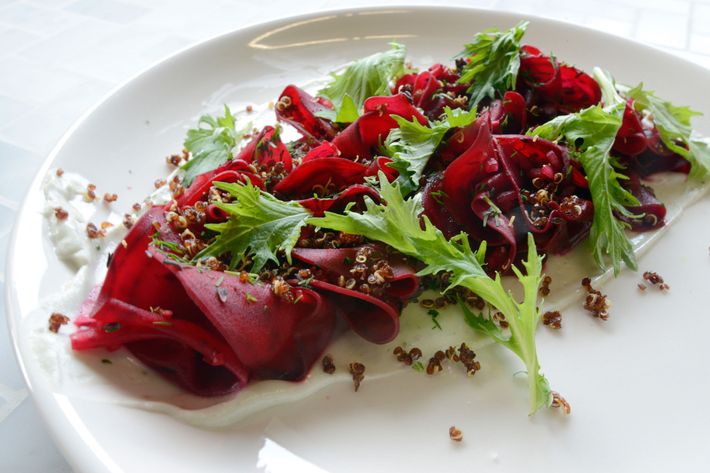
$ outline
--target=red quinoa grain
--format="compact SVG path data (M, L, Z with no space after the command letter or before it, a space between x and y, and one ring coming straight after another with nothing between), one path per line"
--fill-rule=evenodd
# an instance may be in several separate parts
M65 220L68 218L69 214L67 211L60 207L56 207L55 209L54 207L54 214L57 220L62 221L60 220Z
M54 333L58 333L59 329L62 325L66 325L70 320L70 318L60 313L55 312L51 314L49 318L48 325L49 330Z
M455 426L451 426L449 429L449 436L452 441L461 442L463 439L463 435L462 431Z
M352 376L354 389L356 393L359 389L360 385L364 378L365 367L362 363L356 362L351 362L348 366L349 371Z

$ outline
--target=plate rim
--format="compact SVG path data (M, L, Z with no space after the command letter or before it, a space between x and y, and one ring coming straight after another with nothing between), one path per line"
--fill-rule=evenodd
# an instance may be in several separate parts
M92 115L117 94L152 71L156 70L190 52L209 47L210 43L229 41L230 37L244 34L251 30L259 30L287 25L291 23L326 16L338 16L363 12L385 12L389 11L420 15L430 11L471 14L478 13L497 17L506 21L527 20L548 27L563 26L600 36L609 40L652 51L668 61L680 63L710 77L710 69L685 58L667 51L658 46L561 19L545 17L535 14L521 13L499 9L458 5L447 6L432 3L413 5L378 5L312 10L294 15L281 16L265 21L255 21L235 29L223 31L185 46L160 58L131 75L113 87L87 109L70 125L43 159L25 192L17 211L7 248L5 270L6 277L4 290L6 318L13 354L32 399L46 429L62 456L76 472L124 472L105 452L84 449L82 454L74 454L77 449L71 447L72 439L81 440L82 446L87 444L85 436L80 433L69 419L65 411L60 415L50 413L46 403L39 402L38 398L49 394L32 383L19 346L19 323L22 318L14 303L16 299L13 281L15 277L15 253L20 227L19 222L25 218L33 195L39 191L41 183L50 167L71 137L89 120ZM57 428L71 426L71 436ZM101 450L100 445L94 445Z

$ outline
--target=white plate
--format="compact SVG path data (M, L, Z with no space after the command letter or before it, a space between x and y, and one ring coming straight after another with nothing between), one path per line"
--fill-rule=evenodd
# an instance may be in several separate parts
M402 8L357 10L310 15L254 26L208 41L161 62L121 87L72 128L48 158L20 211L10 254L7 288L10 324L18 356L38 407L62 452L78 473L168 471L172 472L297 471L332 471L584 471L707 471L710 467L710 342L710 320L707 309L710 231L707 200L689 209L640 262L640 269L658 270L672 286L669 294L636 291L640 275L625 272L605 289L614 302L611 319L603 324L577 309L567 309L560 334L541 328L539 348L542 365L553 386L571 401L574 414L567 418L552 410L528 419L524 381L511 376L521 365L499 349L480 354L483 370L472 380L449 374L431 378L409 371L398 377L366 383L356 396L347 385L336 385L298 403L272 409L234 427L217 431L200 430L160 414L84 400L51 386L33 361L27 342L19 336L21 322L44 295L57 291L71 273L57 261L42 231L40 178L51 165L83 173L102 189L117 190L124 207L144 196L155 178L165 173L162 157L179 149L185 130L201 112L217 110L225 101L238 107L272 100L285 85L320 78L334 66L385 47L386 41L395 37L406 44L415 63L447 62L475 32L488 27L508 28L520 20L515 15L463 9ZM710 113L709 72L697 66L645 46L589 30L548 20L532 19L525 41L587 70L598 64L612 71L619 81L632 84L641 80L665 98ZM454 424L464 430L465 440L457 445L448 439L448 427ZM486 366L501 365L506 376L488 376ZM698 128L710 133L709 121L701 119Z

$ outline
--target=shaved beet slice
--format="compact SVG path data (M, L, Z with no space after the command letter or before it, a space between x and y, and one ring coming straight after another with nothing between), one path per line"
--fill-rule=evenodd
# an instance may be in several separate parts
M382 201L377 191L371 187L359 184L355 184L347 188L336 196L329 198L311 198L298 201L302 206L306 208L316 217L323 216L326 211L337 212L342 212L348 204L354 203L354 210L364 210L364 202L363 198L367 196L377 203Z
M401 301L391 298L387 301L377 298L321 280L311 280L312 287L329 296L337 310L347 321L351 329L360 336L369 342L381 344L392 341L399 332L399 317L402 306Z
M336 146L329 142L324 142L316 147L311 149L302 159L301 162L304 163L311 160L319 158L338 157L340 153Z
M432 120L439 119L446 107L456 108L463 106L464 102L458 102L453 98L464 92L468 85L456 84L460 76L456 72L441 64L435 64L423 72L406 74L399 79L391 92L396 93L407 91L411 94L414 105L423 110L426 116Z
M449 165L443 173L442 190L445 194L444 201L446 206L458 223L466 228L470 217L470 207L473 194L473 185L487 175L498 171L499 166L495 150L492 145L492 137L488 124L484 121L477 129L478 133L471 146Z
M588 195L585 178L576 169L563 147L551 142L522 135L492 135L489 128L496 122L489 117L499 115L495 105L485 110L473 125L459 131L462 139L447 143L449 152L461 149L462 144L469 143L469 147L462 151L441 174L432 176L424 189L423 202L424 214L449 238L462 231L466 232L475 245L485 240L489 248L486 257L487 271L508 270L511 264L523 257L527 247L527 233L532 232L540 252L562 253L570 249L586 237L590 228L593 211L591 201L576 194Z
M590 76L584 72L574 67L562 64L559 70L561 81L561 96L559 104L559 110L565 114L577 112L582 109L599 103L601 99L601 90L597 82Z
M224 340L197 324L184 320L171 317L167 318L116 299L110 299L95 311L91 317L81 317L77 319L78 331L71 335L72 349L84 350L104 347L110 350L125 346L140 360L165 377L189 391L202 396L213 396L226 394L244 387L249 379L249 373ZM194 306L180 308L183 315L187 310L198 311Z
M622 124L614 144L614 151L620 155L621 160L628 169L630 174L635 174L643 178L662 172L669 172L690 173L690 163L683 157L667 148L661 140L659 132L652 122L641 119L640 115L632 108L630 101L626 107Z
M260 168L271 169L276 163L281 163L286 172L290 172L292 168L292 158L288 150L281 140L277 129L270 126L265 126L239 153L237 158L248 163L254 163Z
M392 159L388 157L384 156L380 156L373 159L365 173L365 177L378 176L379 172L383 172L388 180L390 182L394 181L400 173L396 170L388 165L392 162Z
M526 99L530 113L529 119L533 123L542 123L556 116L576 112L584 108L597 104L601 99L601 91L597 83L587 74L573 67L558 63L553 57L542 54L540 50L532 46L524 45L521 49L520 66L516 88Z
M215 181L226 182L250 182L261 189L264 189L263 179L251 171L255 171L253 167L241 159L235 159L214 170L198 175L190 186L177 200L178 205L181 207L194 205L198 201L203 199Z
M522 133L526 130L527 122L527 116L525 100L520 94L514 91L507 91L502 100L496 100L491 103L489 113L490 126L493 134L513 134Z
M418 74L414 73L408 74L400 78L396 85L397 91L404 90L403 87L410 91L414 105L423 110L430 119L436 119L441 114L444 106L449 105L453 102L452 98L446 95L442 95L443 83L433 74L427 70ZM445 103L442 103L442 98Z
M314 158L303 163L275 186L273 190L277 195L289 197L303 197L311 195L315 192L323 196L329 195L339 191L351 185L362 183L368 169L366 165L343 158L330 157L332 158Z
M391 96L377 96L368 98L364 104L364 114L347 127L337 136L333 140L333 144L340 150L343 157L354 159L369 159L375 149L383 143L391 129L398 126L392 115L396 115L409 120L415 119L422 124L427 124L426 119L407 98L403 93Z
M138 221L126 238L126 246L119 245L113 257L103 287L89 315L78 319L79 331L72 335L73 347L77 350L100 347L115 349L124 344L139 360L186 389L201 395L220 395L243 387L250 378L301 380L329 342L335 328L334 311L329 302L313 291L303 288L294 288L294 298L287 301L275 295L270 284L243 282L239 276L187 266L169 259L148 244L157 226L162 240L175 242L178 238L164 221L164 208L154 207Z
M315 266L321 270L311 282L312 287L329 294L335 305L354 331L367 340L376 343L385 343L390 341L397 335L399 328L399 315L403 301L413 296L419 288L419 279L415 276L416 271L401 257L386 254L378 245L368 245L372 252L369 257L369 262L384 261L391 270L391 277L381 286L372 285L372 291L367 294L361 291L345 288L337 280L350 280L353 276L352 269L359 251L363 248L317 249L298 248L293 250L292 257L307 264ZM367 283L367 278L359 283ZM376 295L378 289L382 290Z
M386 285L386 293L401 299L406 299L414 295L418 289L419 279L415 275L416 271L402 256L387 253L382 245L364 245L373 251L369 259L371 261L383 260L389 265L392 271L392 277ZM329 277L337 277L341 275L352 277L350 271L355 263L357 254L364 246L354 248L320 249L298 248L293 250L295 257L308 264L314 265L329 273Z
M287 300L274 294L271 284L243 282L239 276L212 271L201 271L194 267L169 265L170 270L180 282L185 292L224 338L254 378L295 380L303 378L329 342L335 327L334 309L320 295L309 289L293 288L293 299Z
M445 197L446 195L442 189L443 183L443 178L440 173L429 178L423 191L422 206L423 204L423 214L429 218L432 224L436 226L445 235L447 239L452 237L462 231L462 227L456 220L447 207Z
M305 136L317 141L331 140L335 136L336 131L331 122L318 116L318 112L323 112L328 110L332 110L332 107L327 107L303 90L293 85L289 85L284 90L279 98L276 108L276 113L277 119L290 124Z
M639 176L635 174L631 174L625 184L630 192L639 200L639 206L628 206L627 210L640 217L635 219L618 216L617 217L627 222L634 231L648 231L657 229L663 226L667 210L663 203L657 200L653 191L650 187L642 184Z
M79 350L102 346L113 350L124 344L138 358L143 360L143 350L148 349L152 353L150 366L184 388L199 395L220 395L244 386L249 378L247 370L236 357L223 338L206 320L199 309L185 293L166 265L146 254L156 224L161 230L161 239L176 242L176 237L168 228L163 217L164 209L155 206L139 220L125 238L126 244L118 246L110 264L106 278L91 312L78 319L79 330L72 336L73 348ZM171 340L162 344L176 353L174 357L166 357L163 364L158 364L151 342L133 345L133 341L144 341L150 339ZM209 370L213 374L205 377L197 375L206 369L205 358L212 361L221 357L224 361L223 370ZM151 309L165 309L152 314ZM169 311L170 317L164 317L164 311Z
M633 156L637 155L646 149L647 145L647 139L638 113L634 110L632 102L630 100L626 105L621 126L617 134L613 147L613 151L629 156Z
M465 127L460 127L453 130L450 135L442 145L438 151L438 159L446 166L457 158L472 145L478 136L481 126L486 122L490 129L490 124L487 117L482 116L488 113L485 109L478 118L472 123Z

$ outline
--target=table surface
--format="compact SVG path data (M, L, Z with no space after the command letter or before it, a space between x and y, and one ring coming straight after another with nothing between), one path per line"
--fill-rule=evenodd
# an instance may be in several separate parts
M0 315L4 319L5 261L12 226L25 191L43 160L64 132L82 113L114 87L138 71L176 50L223 32L256 22L326 9L373 5L373 1L350 0L346 2L330 0L272 0L265 2L221 0L0 0L0 60L3 65L0 75L0 267ZM469 0L446 3L545 16L587 26L651 44L710 68L710 0L587 0L583 2L564 0ZM17 473L30 472L71 472L70 468L54 446L30 398L13 354L6 323L0 324L0 471ZM434 2L385 0L386 4L405 5L431 4Z

